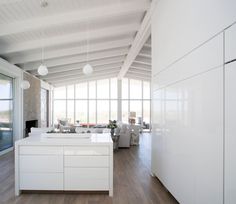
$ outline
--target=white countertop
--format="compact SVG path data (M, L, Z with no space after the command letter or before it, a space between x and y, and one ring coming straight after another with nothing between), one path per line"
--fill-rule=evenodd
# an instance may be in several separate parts
M32 136L22 139L19 140L14 143L17 145L50 145L51 146L56 145L54 146L63 145L103 145L112 144L113 142L111 138L110 133L104 133L100 134L96 133L92 133L92 135L89 141L85 141L80 139L71 138L65 139L52 138L48 139L42 139L41 135L36 136Z

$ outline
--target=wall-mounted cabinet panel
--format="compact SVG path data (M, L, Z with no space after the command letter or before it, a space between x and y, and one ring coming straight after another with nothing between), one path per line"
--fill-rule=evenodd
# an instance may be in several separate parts
M235 204L236 202L236 127L235 123L236 115L236 107L235 109L236 101L236 62L235 62L226 66L225 73L225 204Z
M195 48L221 31L231 24L236 21L236 1L234 0L184 0L175 1L171 0L163 0L159 1L152 19L152 52L153 66L153 70L154 74L166 68L170 64L174 63L178 59L182 57L190 51Z
M236 24L235 24L229 28L225 31L225 62L226 62L236 59Z
M222 33L217 36L202 46L185 57L181 60L177 62L173 65L167 69L159 73L154 79L154 90L182 80L207 71L213 68L215 68L223 65L223 35Z
M176 198L181 204L197 204L195 203L207 204L211 203L218 204L222 204L223 196L223 104L223 67L202 74L167 87L158 91L154 95L156 107L154 104L154 114L159 114L160 119L154 119L153 139L157 147L153 153L153 164L154 172L167 188Z

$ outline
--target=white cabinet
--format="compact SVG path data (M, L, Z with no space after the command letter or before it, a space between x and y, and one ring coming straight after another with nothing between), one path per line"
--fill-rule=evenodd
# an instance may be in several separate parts
M225 204L235 204L236 202L236 123L235 125L236 117L236 107L235 109L236 103L236 62L235 62L227 65L226 64L225 71Z
M76 191L80 190L85 191L87 190L92 191L109 191L109 195L112 196L113 192L113 146L112 142L108 142L106 145L86 145L88 144L80 145L59 145L55 146L41 145L21 145L16 143L15 155L16 167L16 195L18 195L20 190L71 190ZM110 135L108 140L110 141Z
M109 188L109 169L107 168L72 168L66 167L65 170L65 189L68 190L108 190Z
M235 24L229 28L225 31L225 62L230 62L228 61L235 60L236 58L236 24Z
M65 181L64 185L66 190L109 190L110 170L110 164L109 147L73 147L69 146L64 149L65 158L64 165L64 181Z

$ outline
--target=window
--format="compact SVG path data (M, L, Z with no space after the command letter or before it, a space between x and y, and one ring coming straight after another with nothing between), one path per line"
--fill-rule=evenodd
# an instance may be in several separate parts
M149 129L150 117L150 83L146 81L124 78L120 84L121 93L120 99L122 104L118 105L118 82L117 78L111 78L109 79L97 80L60 87L54 89L54 111L53 115L55 123L60 118L68 118L72 124L79 121L85 125L104 124L108 124L109 120L118 120L118 111L120 111L121 118L123 122L128 123L129 112L136 112L136 123L143 124L145 123ZM119 106L122 110L117 110Z
M128 108L128 100L122 100L122 122L127 123L128 123L128 111L129 113Z
M130 99L142 99L142 81L138 80L136 80L130 79Z
M87 100L77 100L76 103L76 121L79 121L80 123L87 124Z
M67 86L67 99L74 99L74 85L69 85L71 86Z
M98 100L97 103L97 123L100 124L107 124L109 120L109 100Z
M96 82L95 81L91 81L90 83L89 81L89 99L95 99L96 97Z
M143 82L143 99L150 99L150 83L148 82Z
M117 99L118 93L117 94L118 90L117 83L117 79L115 78L111 78L110 83L110 93L111 99Z
M97 83L97 98L100 99L109 99L109 79L104 79L106 80L98 80Z
M111 113L110 118L112 120L117 120L117 111L118 113L117 106L117 100L111 100L110 103L110 115Z
M122 81L122 99L128 99L129 86L128 85L128 79L126 78L125 77Z
M144 129L149 129L150 127L150 82L133 79L129 79L125 78L122 81L122 121L126 123L128 122L129 114L130 112L134 112L136 113L136 117L135 122L143 126Z
M54 99L66 99L66 87L57 87L59 88L55 88L54 91Z
M66 117L70 123L74 123L75 122L74 119L74 100L68 100L67 103L67 117Z
M13 93L13 79L4 75L0 74L0 122L0 151L2 151L9 148L13 146Z
M87 99L87 93L88 95L87 90L87 82L85 83L76 84L76 99Z
M94 125L92 124L96 124L96 100L89 100L89 124Z
M57 120L60 119L65 119L66 117L66 100L54 100L54 107L53 105L54 113L54 123L57 123Z
M48 125L48 90L42 88L41 91L41 127L47 127Z

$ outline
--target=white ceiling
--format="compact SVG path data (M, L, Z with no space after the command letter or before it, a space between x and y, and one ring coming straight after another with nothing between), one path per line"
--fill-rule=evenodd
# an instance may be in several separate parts
M41 62L41 49L44 44L45 50L45 63L49 70L49 74L42 79L56 86L92 79L114 77L118 76L134 43L137 34L140 30L151 4L151 0L51 0L47 0L48 4L47 8L41 8L40 4L41 0L0 0L0 56L12 63L37 76L37 69ZM149 38L129 68L124 72L123 76L137 79L150 80L151 76L151 39ZM94 67L94 71L92 75L87 77L82 73L82 68L86 62L87 39L89 39L89 62Z

